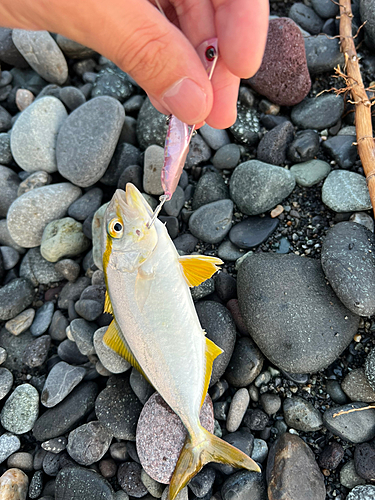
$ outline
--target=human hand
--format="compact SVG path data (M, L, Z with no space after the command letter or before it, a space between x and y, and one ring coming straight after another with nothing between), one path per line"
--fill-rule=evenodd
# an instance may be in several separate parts
M0 7L0 18L5 26L26 29L56 32L94 49L111 60L123 70L131 75L148 94L155 107L166 114L172 113L182 121L191 124L206 122L214 128L226 128L234 122L236 117L236 105L240 78L247 78L255 74L261 63L267 35L268 17L268 0L159 0L167 18L157 10L151 0L31 0L2 0ZM211 37L217 37L219 45L219 58L211 83L194 48Z

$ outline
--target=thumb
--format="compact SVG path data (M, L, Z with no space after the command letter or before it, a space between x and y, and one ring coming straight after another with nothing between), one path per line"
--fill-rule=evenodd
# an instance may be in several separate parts
M0 4L0 13L8 26L26 29L42 29L61 34L93 49L105 56L131 75L148 94L155 105L162 111L172 113L187 124L193 124L203 121L209 114L212 107L213 97L212 88L202 64L194 48L178 28L171 23L147 0L86 0L82 2L75 0L3 0Z

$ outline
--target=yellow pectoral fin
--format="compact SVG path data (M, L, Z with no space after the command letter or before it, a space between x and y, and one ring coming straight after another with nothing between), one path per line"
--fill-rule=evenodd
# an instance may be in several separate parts
M202 396L201 405L202 406L206 396L211 378L213 361L224 351L208 338L205 338L206 343L205 360L206 364L205 369L205 374L203 392Z
M140 366L131 350L122 334L117 322L114 319L110 324L103 338L103 342L111 349L121 356L140 372L148 382L150 382Z
M108 291L106 291L105 296L105 302L104 309L104 313L108 313L112 315L112 316L114 315L112 306L111 301L109 296Z
M183 256L179 257L179 262L182 267L183 274L188 285L191 287L197 286L208 279L220 269L220 268L216 266L224 263L221 259L215 257L200 255L190 255L188 256Z

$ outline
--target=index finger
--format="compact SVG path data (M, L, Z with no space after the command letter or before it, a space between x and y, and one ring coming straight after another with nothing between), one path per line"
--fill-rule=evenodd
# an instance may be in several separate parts
M254 75L259 68L262 60L267 37L269 8L269 4L267 0L211 0L215 10L215 19L216 31L219 41L220 54L229 70L235 75L241 78L248 78Z

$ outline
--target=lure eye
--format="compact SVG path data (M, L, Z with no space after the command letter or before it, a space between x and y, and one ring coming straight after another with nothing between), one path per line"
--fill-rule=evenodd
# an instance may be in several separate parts
M108 232L112 238L119 238L122 236L123 232L123 225L118 219L114 219L109 222L108 227Z
M207 60L210 61L214 60L214 59L216 56L216 51L214 47L213 46L209 46L206 50L205 55Z

